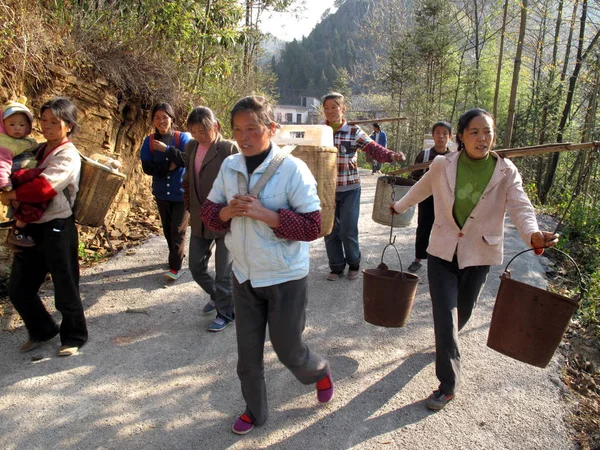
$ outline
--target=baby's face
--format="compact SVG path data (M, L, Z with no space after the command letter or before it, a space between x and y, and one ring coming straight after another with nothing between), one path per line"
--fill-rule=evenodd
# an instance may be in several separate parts
M10 116L3 121L6 132L7 135L14 138L21 138L25 137L31 133L31 125L26 115L22 113L17 113Z

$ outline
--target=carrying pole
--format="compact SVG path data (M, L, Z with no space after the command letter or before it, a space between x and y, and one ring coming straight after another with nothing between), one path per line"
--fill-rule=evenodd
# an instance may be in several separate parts
M600 149L600 141L595 141L591 142L577 144L567 143L546 144L535 146L498 150L494 151L502 157L509 158L537 155L548 153L570 151L576 151L584 149L593 148L596 150ZM426 169L430 165L432 161L411 165L388 173L388 175L398 175L409 172Z

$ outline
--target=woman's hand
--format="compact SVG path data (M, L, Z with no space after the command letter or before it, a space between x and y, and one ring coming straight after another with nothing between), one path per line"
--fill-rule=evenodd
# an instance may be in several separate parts
M168 147L166 144L161 141L157 140L153 140L152 143L152 147L153 149L164 153Z
M393 202L389 204L390 213L393 215L396 214L398 214L397 211L396 212L394 205L395 207L395 202Z
M394 154L392 157L392 158L394 162L401 161L405 161L406 159L406 157L404 153L402 152L394 153Z
M11 202L16 199L16 194L14 190L10 190L12 191L5 191L0 193L0 202L5 206L11 206Z
M249 195L235 195L228 205L232 217L247 217L251 206L252 201L256 198Z
M542 254L544 248L549 248L555 246L558 242L560 235L549 232L544 231L532 234L531 239L531 246L536 249L535 252L538 256Z
M247 195L235 195L229 205L232 217L246 217L264 222L272 228L277 228L280 224L279 214L264 207L261 203L255 196Z

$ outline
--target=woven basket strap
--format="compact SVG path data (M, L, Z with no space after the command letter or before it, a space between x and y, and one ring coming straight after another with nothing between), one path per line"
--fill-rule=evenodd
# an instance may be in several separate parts
M67 187L64 188L63 193L65 196L70 206L72 211L73 211L74 203L75 202L71 203L71 198L67 185ZM86 158L79 150L78 153L82 161L83 162ZM80 181L81 183L81 179L80 177Z
M296 145L289 145L284 147L278 152L276 153L265 171L249 192L250 195L257 196L262 190L287 156L295 149ZM240 172L238 172L238 193L241 195L248 193L248 187L244 175Z

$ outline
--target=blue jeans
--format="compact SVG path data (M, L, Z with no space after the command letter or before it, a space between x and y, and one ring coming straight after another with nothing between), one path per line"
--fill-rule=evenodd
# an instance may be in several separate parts
M231 269L232 263L230 254L224 242L224 238L219 238L214 240L192 235L190 238L189 255L189 267L193 277L196 282L210 297L214 301L217 312L217 316L229 322L234 321L234 307L232 295L232 274ZM215 241L215 274L214 279L208 272L208 265L212 252L211 244Z
M329 235L325 236L325 242L327 254L331 271L338 273L343 272L347 263L353 270L358 270L361 256L358 238L358 220L360 212L360 203L361 187L348 191L336 193L336 206L334 223L332 231Z

